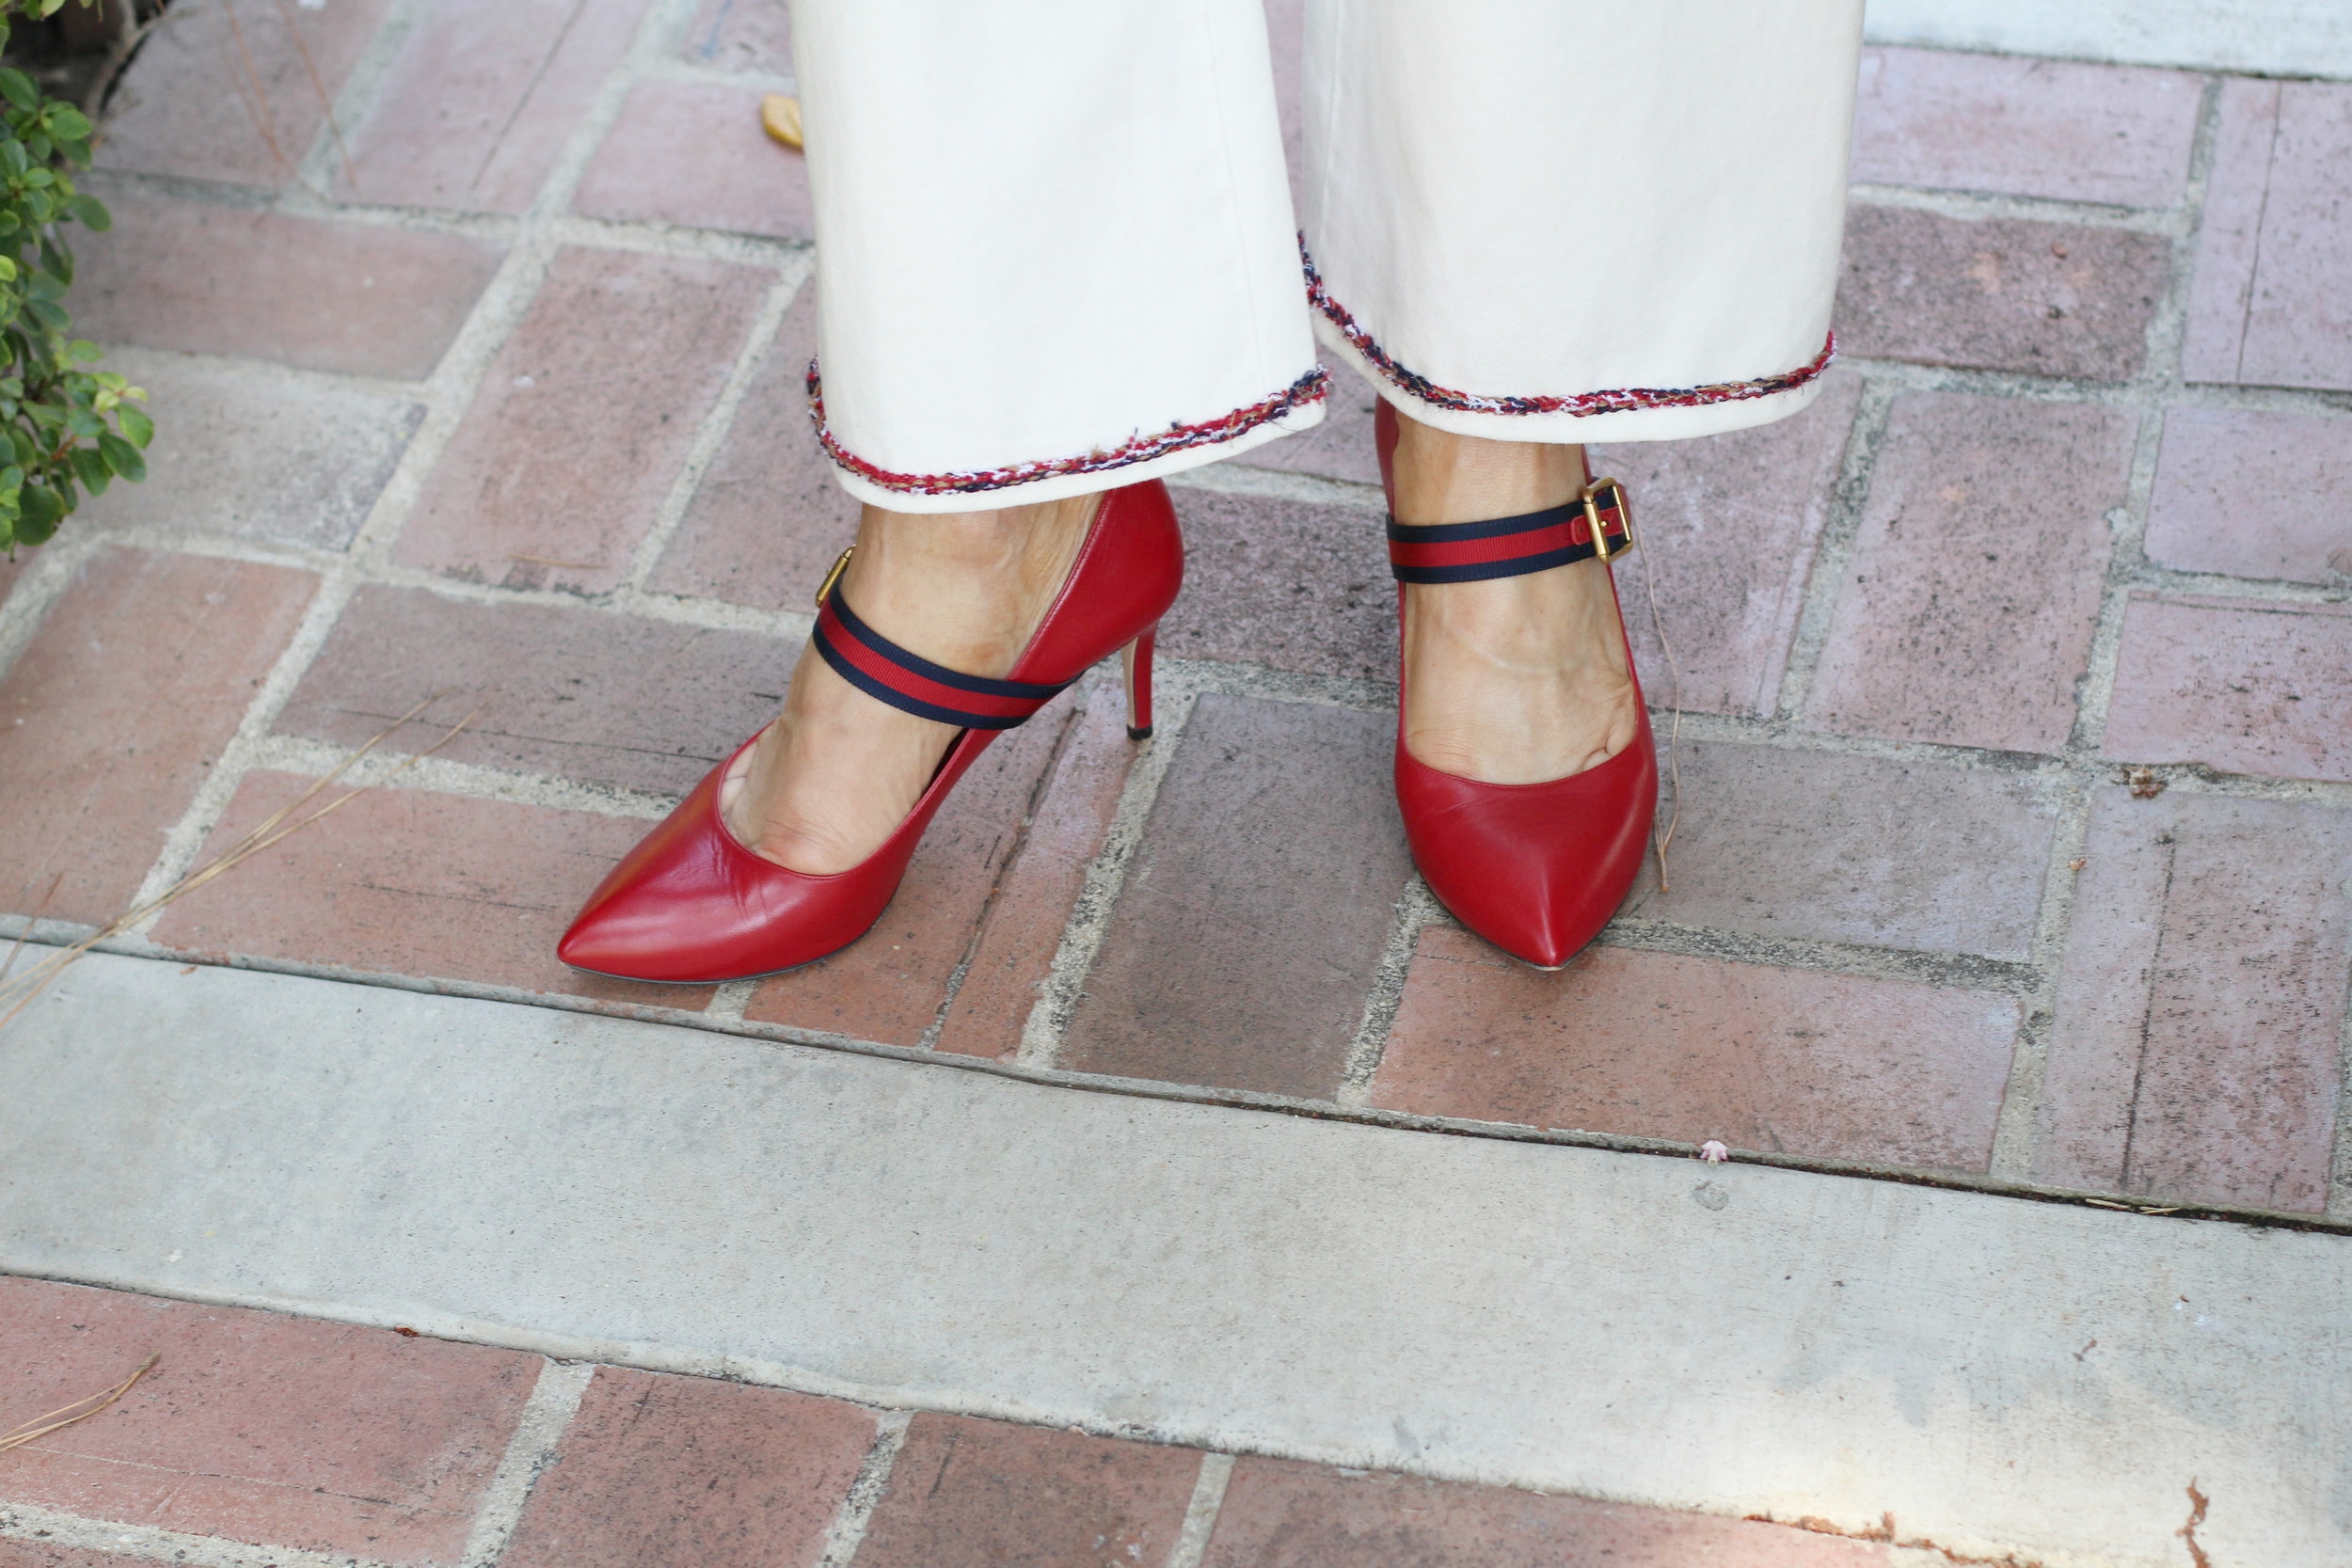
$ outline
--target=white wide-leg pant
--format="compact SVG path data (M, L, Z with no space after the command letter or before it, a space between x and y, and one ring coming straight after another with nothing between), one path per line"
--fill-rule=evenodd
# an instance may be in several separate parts
M852 495L898 512L971 510L1101 490L1231 456L1321 420L1317 341L1423 423L1488 438L1562 442L1677 439L1771 421L1809 403L1827 361L1863 0L1306 0L1304 214L1294 214L1261 0L794 0L794 40L817 221L820 356L809 382L819 434Z

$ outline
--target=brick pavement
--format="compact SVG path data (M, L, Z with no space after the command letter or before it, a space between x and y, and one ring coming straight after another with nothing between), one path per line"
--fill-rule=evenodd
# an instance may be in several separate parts
M93 180L119 226L87 244L77 315L156 391L156 478L96 501L50 546L0 567L0 769L20 806L0 820L0 930L70 936L153 890L423 696L447 695L387 746L394 761L480 702L481 721L447 751L131 935L124 949L635 1013L755 1036L947 1051L1043 1074L1135 1076L1355 1116L1784 1158L2352 1220L2352 1144L2342 1115L2352 905L2352 398L2343 144L2348 87L1888 49L1867 56L1837 371L1806 415L1729 438L1597 452L1634 484L1647 536L1620 579L1653 704L1679 703L1681 832L1597 948L1552 977L1502 965L1432 907L1405 866L1384 781L1394 649L1365 389L1343 375L1325 428L1184 477L1192 581L1168 629L1159 736L1129 747L1098 689L997 751L932 832L884 926L850 954L778 981L681 991L582 979L552 964L554 936L612 856L765 715L808 627L805 594L854 526L798 410L798 368L813 339L801 166L751 133L749 106L790 71L776 0L596 0L568 33L464 5L339 1L326 11L243 6L272 130L228 107L228 54L191 7L141 55ZM1171 1528L1162 1462L1025 1451L937 1518L793 1447L822 1504L726 1480L723 1526L801 1539L854 1492L891 1543L985 1539L990 1513L1062 1488L1156 1551ZM1230 1494L1307 1533L1229 1549L1311 1561L1314 1529L1518 1542L1617 1528L1528 1503L1402 1504L1400 1492L1244 1465ZM683 1452L693 1422L636 1436L595 1397L571 1438ZM284 27L299 26L340 109L340 139L304 95ZM553 1552L573 1528L553 1493L514 1550ZM920 1421L890 1444L954 1445Z

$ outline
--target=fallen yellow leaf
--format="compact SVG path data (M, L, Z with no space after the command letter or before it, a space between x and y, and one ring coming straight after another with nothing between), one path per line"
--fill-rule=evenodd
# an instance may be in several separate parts
M761 118L763 128L771 138L787 147L798 150L803 146L800 103L795 97L779 94L767 94L761 100Z

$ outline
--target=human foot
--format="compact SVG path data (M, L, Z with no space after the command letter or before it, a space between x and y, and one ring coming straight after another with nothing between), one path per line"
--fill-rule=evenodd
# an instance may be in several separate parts
M1406 585L1405 619L1406 747L1415 759L1442 772L1490 784L1533 784L1574 775L1605 762L1634 740L1641 715L1606 563L1589 560L1527 575L1483 581ZM1559 505L1581 493L1584 471L1581 447L1495 441L1452 435L1401 417L1391 467L1393 514L1400 525L1418 526L1515 516Z
M839 590L860 618L883 636L930 661L965 673L1001 678L1012 668L1069 575L1102 499L1090 495L1000 511L914 515L867 507ZM834 875L861 863L891 835L925 790L958 730L882 705L852 687L810 648L796 666L782 712L735 765L721 787L720 815L738 841L770 862L810 875Z

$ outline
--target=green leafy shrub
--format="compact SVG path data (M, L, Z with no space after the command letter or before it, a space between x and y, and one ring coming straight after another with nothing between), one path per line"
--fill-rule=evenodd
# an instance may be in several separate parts
M95 344L70 338L71 319L62 304L73 277L73 261L62 227L71 221L103 232L111 223L103 204L75 190L69 173L89 166L92 124L70 103L47 100L29 75L0 66L0 550L46 541L84 493L100 494L117 478L136 482L146 475L142 451L152 437L152 422L138 404L146 394L118 374L79 368L100 357ZM66 0L0 0L0 47L5 47L11 15L43 20L60 10Z

